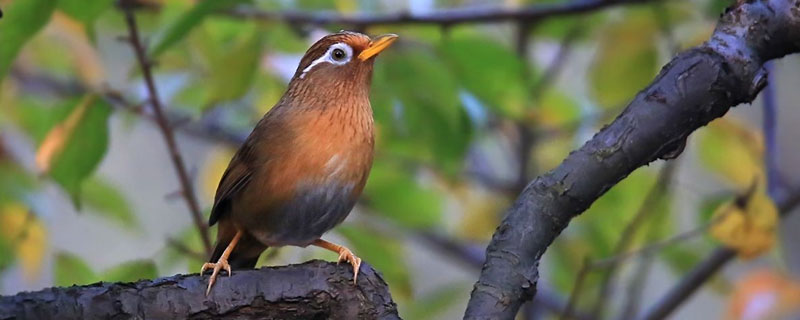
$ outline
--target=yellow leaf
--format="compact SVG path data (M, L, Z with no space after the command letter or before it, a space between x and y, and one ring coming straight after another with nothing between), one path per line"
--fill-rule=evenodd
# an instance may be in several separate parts
M499 195L472 184L456 184L451 190L456 199L459 210L463 215L458 221L457 232L461 238L470 240L483 241L490 239L500 218L499 213L508 206L508 199Z
M4 237L12 245L21 264L24 273L27 279L32 280L36 278L40 273L47 242L47 236L46 231L40 220L30 213L28 208L18 203L9 203L0 208L0 236Z
M713 172L717 173L738 188L743 189L749 186L754 176L761 176L763 171L763 163L762 159L764 150L763 138L760 132L727 118L722 118L710 124L701 137L699 150L701 159Z
M95 95L87 95L80 103L69 115L65 120L52 128L48 133L38 149L35 160L36 165L42 173L47 173L50 169L54 159L61 153L78 125L85 115L87 110L93 103L96 97Z
M234 154L232 150L225 148L227 149L221 149L213 153L206 159L202 173L202 183L201 188L205 199L213 199L220 180L230 161Z
M727 246L736 250L741 258L746 259L754 258L772 248L776 240L776 229L778 221L778 211L772 200L767 196L762 180L752 190L732 201L722 204L715 212L712 219L715 221L710 230L713 237Z

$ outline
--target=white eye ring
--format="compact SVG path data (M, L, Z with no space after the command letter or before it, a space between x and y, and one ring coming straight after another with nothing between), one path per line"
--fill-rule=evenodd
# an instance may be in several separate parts
M331 45L325 53L319 58L311 62L301 73L300 78L303 78L308 71L309 71L315 66L321 63L327 62L336 65L342 65L348 63L351 59L353 55L353 49L347 44L342 42Z

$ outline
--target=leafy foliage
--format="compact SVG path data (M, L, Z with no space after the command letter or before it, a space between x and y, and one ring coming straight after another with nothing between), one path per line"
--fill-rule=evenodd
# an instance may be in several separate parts
M46 172L70 194L76 206L80 207L80 194L82 182L92 173L102 159L108 146L108 118L111 112L111 108L104 100L98 100L96 96L88 95L78 101L59 108L56 112L63 114L57 124L53 126L40 145L37 157L37 163L42 170Z
M181 15L167 26L161 35L152 47L150 54L153 56L157 56L176 44L180 41L195 27L199 24L210 14L235 5L238 1L199 1L198 3Z
M631 11L624 20L610 24L601 35L600 47L590 75L593 93L600 105L607 108L614 108L628 102L636 93L650 82L655 74L657 53L654 35L657 29L652 15L647 12Z
M360 202L372 223L349 222L337 229L354 251L382 273L401 303L402 315L411 319L447 319L465 298L470 281L452 275L458 266L429 272L447 279L445 287L433 287L412 271L429 266L408 245L426 247L421 232L435 231L452 238L455 243L487 243L505 209L514 204L520 164L532 169L531 177L552 169L650 81L675 46L686 46L707 38L716 17L731 1L704 0L688 2L663 1L537 21L527 36L529 56L522 57L515 51L514 24L445 26L421 24L364 26L368 34L398 33L402 38L376 60L370 97L376 123L376 152L373 168ZM112 129L126 154L166 157L148 120L151 116L147 94L127 43L110 40L128 33L118 9L111 0L0 0L6 15L0 21L0 159L0 272L18 264L32 279L39 275L44 261L52 261L54 284L64 286L102 281L133 281L178 271L195 272L206 255L196 228L173 218L184 214L182 206L162 205L171 195L151 197L149 186L174 188L173 175L142 185L136 174L164 169L132 163L107 163L97 172L108 151ZM144 1L159 8L136 9L140 32L152 61L157 85L194 181L207 214L221 175L238 144L225 142L241 137L280 99L300 57L319 34L354 27L292 24L280 19L258 22L221 13L242 4L271 12L335 11L359 16L406 10L400 3L360 1L206 1ZM719 242L736 248L744 258L759 255L774 245L777 220L773 203L760 190L745 207L737 207L732 195L763 175L763 141L752 125L722 119L712 124L692 144L705 168L720 181L681 181L676 177L668 190L643 209L643 200L656 183L653 169L638 170L609 191L569 227L547 252L545 282L566 297L586 256L600 260L612 256L622 229L641 211L647 216L626 248L630 250L672 237L687 224L702 225L719 218L711 233ZM65 233L49 220L65 213L53 206L51 187L62 190L97 223L122 231L119 237L129 241L156 236L172 239L150 260L115 256L118 264L105 270L95 269L96 258L49 250L52 239L63 239ZM718 242L707 235L699 241L672 244L653 255L676 275L685 274ZM532 134L531 150L521 150L521 127ZM585 281L586 292L597 285L600 272L593 270ZM463 5L464 1L436 0L431 7ZM569 0L528 0L522 4L564 3ZM559 69L548 70L557 58L567 58ZM541 88L544 70L556 71ZM576 304L583 307L591 294L581 294ZM164 225L153 225L153 214L163 216ZM132 137L148 138L145 148ZM530 154L530 163L518 163ZM127 103L116 101L117 92Z
M16 56L24 44L46 24L56 4L57 0L32 0L28 1L14 1L12 5L6 8L5 17L0 20L0 50L0 79L4 78Z

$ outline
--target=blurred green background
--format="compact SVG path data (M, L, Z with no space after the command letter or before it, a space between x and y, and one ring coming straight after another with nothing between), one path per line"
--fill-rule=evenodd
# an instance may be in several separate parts
M692 0L623 5L533 22L466 23L449 26L416 23L366 26L361 30L372 35L398 33L401 39L377 59L371 95L377 129L376 159L363 197L346 222L331 232L331 238L346 244L385 276L404 319L459 318L480 268L483 251L503 213L529 180L552 168L602 126L611 121L675 53L706 40L729 0ZM0 109L0 294L101 281L127 281L197 271L207 256L183 199L163 140L154 122L142 76L129 44L123 15L112 0L0 0ZM258 119L278 101L306 48L322 35L354 26L293 24L277 19L250 19L230 12L292 12L306 14L380 15L403 12L420 15L465 8L522 8L561 1L416 0L400 1L335 0L232 1L142 0L136 16L154 66L155 78L205 215L209 212L217 182L236 148ZM688 239L622 261L605 311L610 315L621 313L637 278L645 279L638 300L646 307L720 243L704 232L716 207L746 189L765 170L760 98L751 106L740 107L690 138L686 152L668 169L660 162L636 171L595 203L561 235L543 258L540 297L565 302L586 257L597 261L696 229ZM800 235L779 233L800 226L800 219L790 217L779 222L777 246L753 260L741 261L716 278L675 315L679 318L717 318L750 302L733 298L765 286L789 302L772 306L781 310L800 307ZM779 162L788 182L799 176L792 171L800 156L791 138L800 135L798 102L800 59L793 55L775 63L770 81L782 116L778 119ZM312 258L335 259L335 255L318 249L286 247L263 254L260 265L298 263ZM590 271L577 298L577 310L590 310L596 302L605 268ZM618 244L623 230L638 212L644 216L621 249ZM541 301L527 310L529 315L553 316Z

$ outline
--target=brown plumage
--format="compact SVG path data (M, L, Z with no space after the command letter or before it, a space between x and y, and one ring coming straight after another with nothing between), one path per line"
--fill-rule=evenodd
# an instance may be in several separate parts
M312 45L302 59L283 97L259 122L232 159L219 184L209 224L219 223L217 243L209 263L204 264L201 272L213 267L208 289L210 290L220 269L253 268L259 256L269 246L301 246L316 245L339 253L340 262L346 260L353 265L355 282L361 260L348 249L321 239L321 235L343 221L355 204L364 187L372 163L374 143L373 122L369 93L374 57L396 39L396 35L384 35L373 40L361 33L342 32L326 36Z

